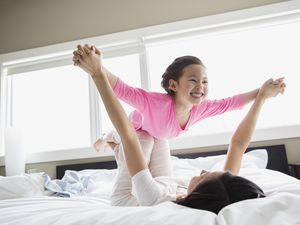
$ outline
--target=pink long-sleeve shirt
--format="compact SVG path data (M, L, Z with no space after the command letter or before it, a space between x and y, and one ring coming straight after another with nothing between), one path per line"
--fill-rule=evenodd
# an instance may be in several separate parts
M173 98L167 94L155 92L149 92L140 88L135 88L128 85L120 79L118 79L114 87L114 91L117 97L136 109L131 116L131 121L135 129L137 130L141 129L147 131L152 136L158 139L169 139L177 137L180 134L188 130L188 128L197 122L206 118L224 113L225 112L243 108L244 104L244 99L242 94L227 98L218 100L204 100L198 105L193 105L190 116L187 123L184 128L181 127L176 117L176 111L175 102Z

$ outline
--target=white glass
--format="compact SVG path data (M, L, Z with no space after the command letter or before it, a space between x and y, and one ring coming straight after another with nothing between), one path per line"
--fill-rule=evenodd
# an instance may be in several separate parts
M18 74L11 76L12 82L12 103L11 107L12 113L12 125L21 128L24 132L24 144L29 153L47 151L52 151L56 150L77 148L90 146L90 125L89 102L88 79L88 75L78 68L72 65Z
M6 176L10 176L19 175L23 174L25 171L25 166L26 156L25 149L23 143L23 133L21 129L12 127L10 127L5 129L5 136L4 140L5 152L5 172Z

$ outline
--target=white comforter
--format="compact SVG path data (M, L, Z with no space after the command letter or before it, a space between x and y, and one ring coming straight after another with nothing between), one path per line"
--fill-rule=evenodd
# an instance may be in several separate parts
M265 225L284 224L293 225L300 224L300 181L296 179L281 173L264 169L252 168L246 168L241 171L241 175L246 177L252 180L262 187L268 197L259 199L247 200L230 205L222 209L218 215L216 215L210 212L183 207L171 202L167 202L151 207L110 207L107 192L108 188L104 188L100 191L72 198L65 198L41 196L42 197L32 197L4 200L0 201L0 225L24 224L37 225L55 224L59 225L80 224L109 224L113 225L120 224L128 225L133 224L162 224L166 225L171 224L203 224L208 225L212 224L229 225Z
M256 183L263 189L267 196L266 198L247 200L230 205L222 209L218 215L207 211L193 209L181 206L171 202L167 202L151 207L111 207L109 201L116 170L88 170L80 171L81 176L91 176L93 181L83 193L79 196L71 198L52 197L44 196L43 178L38 174L29 174L17 177L0 177L0 213L0 225L26 224L31 225L45 225L49 224L64 225L77 225L82 224L86 225L101 224L113 225L120 224L128 225L133 224L144 225L155 224L162 225L175 224L182 225L196 224L213 225L273 225L277 224L300 225L300 181L294 178L278 172L265 169L268 160L266 150L257 150L245 154L243 158L242 167L240 174ZM188 178L197 174L202 169L213 171L218 170L224 165L225 155L209 157L200 157L196 159L172 159L174 176Z

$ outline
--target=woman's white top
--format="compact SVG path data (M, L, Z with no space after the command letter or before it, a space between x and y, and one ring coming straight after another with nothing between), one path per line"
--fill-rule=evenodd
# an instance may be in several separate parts
M162 202L169 201L175 201L177 195L181 195L186 194L187 187L188 185L189 179L177 178L165 176L161 176L153 178L149 170L150 169L145 169L132 176L133 194L137 200L140 206L149 206L157 204Z

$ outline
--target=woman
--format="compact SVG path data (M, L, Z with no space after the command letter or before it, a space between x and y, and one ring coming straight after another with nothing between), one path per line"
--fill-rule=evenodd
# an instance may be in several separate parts
M254 102L249 111L238 127L233 136L229 146L226 160L223 171L213 172L204 171L198 176L193 177L190 181L188 186L186 196L178 195L180 185L169 177L153 177L148 166L152 162L147 162L147 155L145 161L145 155L137 134L121 105L116 97L112 88L109 83L106 72L102 65L101 54L92 51L88 53L83 53L77 65L90 73L94 80L110 118L117 131L120 136L121 145L116 150L116 156L119 168L126 168L132 179L127 181L132 183L135 194L131 195L131 186L124 196L128 197L125 201L130 205L153 205L168 200L172 200L182 205L194 208L208 210L217 213L224 207L232 203L246 199L264 197L263 191L256 185L252 182L244 178L237 176L239 172L243 155L248 146L256 124L258 116L262 106L267 98L274 97L285 91L285 84L282 78L275 81L272 79L267 80L260 89ZM122 195L115 197L124 203Z

